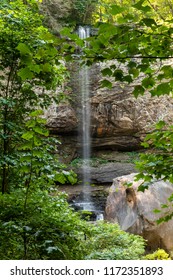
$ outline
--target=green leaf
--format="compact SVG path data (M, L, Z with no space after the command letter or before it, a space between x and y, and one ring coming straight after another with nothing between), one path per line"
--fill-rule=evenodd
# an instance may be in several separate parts
M37 110L33 111L30 115L32 117L36 117L44 114L43 111L44 110Z
M103 76L112 76L112 72L110 68L106 68L101 71Z
M33 156L42 157L44 156L44 153L38 150L33 150Z
M147 182L142 183L138 188L138 191L144 192L145 190L149 188L149 183Z
M159 85L158 85L156 89L157 93L158 96L166 94L169 94L170 93L172 89L168 82L164 83L163 83Z
M173 69L171 65L166 65L162 67L161 70L162 71L164 72L164 78L172 78L173 76Z
M40 146L42 143L41 139L35 135L34 136L34 145L36 146Z
M19 152L21 150L32 150L33 146L33 145L32 141L28 141L28 142L19 146L18 148Z
M150 6L146 5L148 6L143 6L143 5L145 1L146 0L140 0L140 1L133 5L132 7L136 8L136 9L144 12L148 12L152 10Z
M151 77L146 77L146 78L142 80L142 86L147 89L152 88L155 84L155 80Z
M25 155L21 157L20 160L22 162L31 162L32 156L30 155Z
M20 172L26 173L30 172L30 167L24 165L20 168Z
M41 135L48 136L49 135L49 131L40 127L36 126L32 128L34 129L33 130L39 134Z
M162 209L170 207L166 204L161 204L161 207Z
M135 68L131 68L129 71L129 74L132 74L134 78L137 78L139 75L139 70Z
M173 193L168 199L169 202L173 202Z
M151 18L145 18L141 21L143 21L147 27L152 27L154 24L156 27L157 24L155 20Z
M38 74L40 73L41 69L42 68L38 65L34 64L29 64L28 67L30 70Z
M54 178L56 182L58 182L62 184L65 184L67 180L65 175L62 173L56 173Z
M135 86L135 87L133 91L133 94L136 98L140 95L144 95L145 90L144 87L140 86L142 85L139 85Z
M68 175L67 177L69 182L73 185L77 183L78 179L77 181L77 178L71 175Z
M125 11L126 9L127 8L117 5L112 5L111 8L111 13L112 15L116 15L121 13Z
M22 135L22 137L23 139L28 140L32 139L34 135L34 132L33 131L29 131L25 133Z
M52 68L52 65L50 63L46 63L42 65L42 71L45 72L51 72Z
M101 81L101 87L113 88L112 87L112 83L109 81L105 79Z
M17 47L16 46L17 51L18 49L22 55L30 54L31 52L28 46L24 43L19 43Z
M124 75L123 76L123 71L120 69L118 69L114 71L113 76L114 76L116 80L121 81L123 81Z
M162 120L160 121L156 124L156 129L161 129L167 124Z
M161 211L162 210L154 209L153 212L157 214L159 214Z
M34 75L28 67L27 67L20 69L18 72L18 76L20 76L23 81L29 79L29 80L33 79Z

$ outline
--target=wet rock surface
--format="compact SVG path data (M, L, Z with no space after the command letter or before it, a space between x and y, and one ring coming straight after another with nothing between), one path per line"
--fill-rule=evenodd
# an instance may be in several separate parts
M109 185L103 184L105 185L93 185L89 187L89 186L84 188L84 186L83 185L67 186L63 186L58 189L61 191L63 191L67 193L68 197L68 201L70 204L76 211L85 210L91 211L93 213L92 215L93 217L100 214L101 212L104 216L104 212L110 184ZM83 200L84 196L87 197L87 193L88 195L88 200L86 199L85 201Z
M134 164L130 163L114 162L110 162L112 163L103 164L98 167L90 167L90 178L92 183L100 184L105 183L112 183L113 179L114 178L120 176L129 174L136 171L135 170ZM79 179L82 179L82 170L78 169L76 171L78 175ZM87 173L87 170L86 171Z

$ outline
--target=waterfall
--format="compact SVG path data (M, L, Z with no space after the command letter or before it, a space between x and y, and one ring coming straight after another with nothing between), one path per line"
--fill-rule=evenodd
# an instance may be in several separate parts
M81 110L82 116L80 129L80 133L82 133L82 138L81 142L82 146L82 159L83 165L82 163L83 183L83 208L86 210L93 210L93 206L91 200L90 194L91 192L90 187L91 189L90 182L90 167L91 145L90 124L91 107L90 109L90 80L89 76L90 72L88 66L85 65L80 68L79 77L79 86L81 94ZM89 27L85 27L79 26L78 33L78 34L81 39L85 39L89 37L90 35L90 29Z
M84 26L86 27L80 26L79 25L78 32L79 38L84 39L88 38L90 35L90 27Z

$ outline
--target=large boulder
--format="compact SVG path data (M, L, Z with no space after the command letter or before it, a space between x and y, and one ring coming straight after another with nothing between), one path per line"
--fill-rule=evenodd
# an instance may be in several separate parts
M157 214L152 211L155 209L160 209L161 204L168 204L167 198L173 193L173 186L171 183L160 180L150 184L149 188L143 192L137 190L142 181L135 181L135 173L129 175L115 178L111 187L109 193L106 204L105 212L105 216L106 220L113 222L118 223L122 229L131 233L142 235L147 241L147 246L148 250L154 250L158 248L162 248L173 254L173 219L158 225L156 221L164 214L164 208L161 214ZM171 203L170 208L166 208L165 212L168 211L173 211ZM132 183L132 186L129 188L127 183Z

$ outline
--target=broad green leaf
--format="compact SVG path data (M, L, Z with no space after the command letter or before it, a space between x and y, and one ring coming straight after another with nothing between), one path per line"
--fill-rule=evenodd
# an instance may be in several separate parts
M52 68L52 65L50 63L47 63L43 64L41 68L43 72L51 72Z
M33 156L44 157L44 153L41 151L37 150L33 150Z
M27 67L23 68L18 71L18 76L20 76L23 81L29 79L29 80L33 79L34 75L32 71L31 73L31 70Z
M139 95L143 95L145 91L144 87L140 86L142 85L139 85L135 86L135 87L133 91L133 95L137 98Z
M161 211L162 210L154 209L153 212L157 214L159 214Z
M173 202L173 193L168 199L169 202Z
M105 79L101 81L101 87L113 88L112 87L112 83L109 81Z
M170 207L166 204L161 204L161 207L162 209Z
M68 180L72 185L77 183L78 179L77 181L77 178L71 175L69 175L67 176Z
M160 121L156 124L156 129L161 129L167 124L162 120Z
M26 165L22 166L20 169L20 172L26 173L30 172L30 167L28 166L24 166Z
M156 89L157 93L158 96L166 94L169 94L170 93L172 89L168 82L164 83L163 83L159 85L158 85Z
M123 71L120 69L118 69L114 71L113 76L114 76L116 80L121 81L123 81L124 75L123 76Z
M130 84L132 82L133 82L132 76L131 75L127 75L123 77L123 81L128 82Z
M151 77L146 77L146 78L142 80L142 86L147 89L148 89L152 88L155 84L155 80Z
M152 10L150 6L146 5L147 6L143 6L143 5L145 1L146 0L141 0L139 1L135 4L132 6L138 10L145 12L148 12Z
M32 158L32 156L30 155L25 155L21 157L20 160L22 162L31 162Z
M30 116L35 117L42 115L43 115L43 110L37 110L33 111L30 115Z
M56 173L54 178L55 180L56 181L62 184L65 184L67 180L65 175L62 173Z
M170 65L166 65L162 67L161 70L162 71L164 72L164 78L172 78L173 76L173 67Z
M121 13L125 11L126 9L127 8L117 5L112 5L111 8L111 13L112 15L116 15Z
M152 27L154 24L156 27L157 24L155 20L151 18L145 18L141 21L144 22L147 27Z
M101 71L103 76L112 76L112 70L110 68L106 68Z
M17 47L16 46L17 51L18 49L22 55L30 54L31 52L31 51L28 46L24 43L19 43Z
M138 188L138 191L144 192L145 190L149 188L149 185L145 183L141 184Z
M28 140L32 139L34 136L34 132L33 131L29 131L25 133L22 135L22 137L23 139Z
M33 145L32 141L28 141L28 142L23 144L18 147L19 152L21 150L32 150L33 146Z
M34 145L36 146L40 146L42 143L41 139L35 135L34 136Z
M39 74L41 70L41 67L39 65L33 64L29 64L28 67L30 70L34 72Z
M36 126L32 128L34 129L33 130L39 134L41 135L48 136L49 135L49 131L40 127Z
M136 68L132 68L129 70L129 74L132 74L134 78L137 78L139 75L139 70Z

